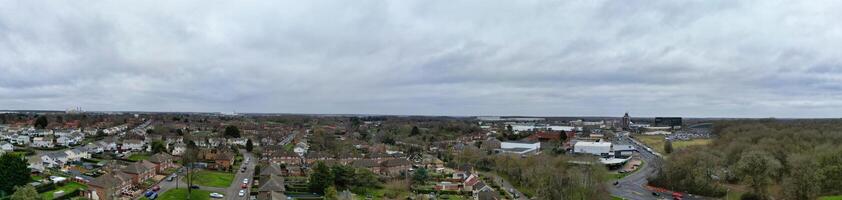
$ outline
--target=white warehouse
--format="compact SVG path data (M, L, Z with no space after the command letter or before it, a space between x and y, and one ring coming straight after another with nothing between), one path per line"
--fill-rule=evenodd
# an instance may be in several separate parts
M588 142L580 141L574 144L574 153L578 153L591 154L601 156L606 156L611 154L612 148L612 143L608 142Z
M522 142L509 141L505 142L501 142L499 151L500 149L502 152L520 154L532 153L536 153L540 147L540 142L533 142L535 143L528 142Z

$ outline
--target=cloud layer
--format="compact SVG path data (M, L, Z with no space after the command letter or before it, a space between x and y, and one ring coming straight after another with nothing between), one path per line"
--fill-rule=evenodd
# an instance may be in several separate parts
M166 1L159 2L71 1L4 1L0 7L0 109L64 109L79 106L89 110L206 111L460 115L601 115L618 116L627 111L639 116L796 117L839 117L842 110L842 6L838 1L634 1L226 1Z

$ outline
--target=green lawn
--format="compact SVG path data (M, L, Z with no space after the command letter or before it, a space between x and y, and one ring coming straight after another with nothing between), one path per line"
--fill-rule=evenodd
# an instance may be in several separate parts
M82 189L86 188L87 187L83 185L78 183L72 182L70 182L60 187L53 190L42 193L41 192L41 196L45 199L50 200L48 199L53 199L53 193L58 191L62 191L66 194L70 193L81 188Z
M665 143L663 135L636 135L633 137L637 140L653 149L655 151L663 155L664 155L664 143ZM691 139L693 140L683 141L679 140L672 143L674 150L685 148L691 146L702 145L706 145L711 143L714 139Z
M196 185L214 187L226 188L231 184L235 176L233 173L221 172L205 170L202 170L197 172L194 182Z
M130 155L127 159L135 162L148 159L150 156L149 154L143 153L137 153Z
M842 195L838 195L834 196L829 196L819 197L818 200L842 200Z
M177 189L172 189L160 195L158 199L161 200L180 200L187 199L187 189L183 188L179 188ZM206 200L210 199L210 196L209 196L211 192L202 190L192 190L190 197L191 200Z

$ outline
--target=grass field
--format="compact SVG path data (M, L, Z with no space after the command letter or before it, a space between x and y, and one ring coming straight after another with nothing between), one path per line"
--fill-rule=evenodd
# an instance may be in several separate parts
M829 196L819 197L818 200L842 200L842 195L839 195L835 196Z
M664 156L664 136L660 135L637 135L633 137L642 143L643 143ZM702 145L706 145L711 143L714 139L695 139L687 141L674 141L672 145L674 150L685 148L691 146Z
M53 199L53 196L54 192L60 191L64 191L65 195L79 189L83 189L87 187L83 185L78 183L73 182L69 182L63 186L59 187L54 190L48 191L41 194L42 198L48 200Z
M224 188L228 187L232 182L235 176L235 175L231 173L212 171L206 170L202 170L197 172L196 178L194 180L194 184L202 186L217 187Z
M182 200L187 199L187 189L183 188L179 188L177 189L172 189L164 193L159 196L158 200ZM192 190L190 197L191 200L206 200L210 199L210 196L209 196L211 192L202 190Z
M150 156L149 154L143 153L137 153L130 155L127 159L135 162L148 159Z

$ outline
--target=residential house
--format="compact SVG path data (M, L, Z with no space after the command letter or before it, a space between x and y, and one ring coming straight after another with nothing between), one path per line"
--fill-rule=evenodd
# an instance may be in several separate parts
M30 146L38 148L51 148L55 147L55 146L52 139L51 138L43 137L35 137L32 142Z
M258 190L257 200L286 200L287 198L284 193L286 191L285 188L284 178L280 176L274 175L270 175L267 181L261 180L261 184Z
M91 192L85 197L95 200L115 199L115 197L119 197L121 194L129 192L131 188L132 183L130 178L124 174L119 172L105 174L93 179L88 185Z
M186 150L186 145L182 143L178 143L174 145L173 146L171 154L175 156L179 156L183 154Z
M42 172L45 170L43 161L41 157L42 156L31 156L27 158L28 168L35 172Z
M85 159L89 159L90 155L86 149L85 151L83 147L78 147L76 148L64 151L64 152L67 156L68 162L77 162L84 158Z
M0 150L1 150L9 152L14 150L14 147L11 143L3 141L4 142L0 142Z
M14 142L19 145L28 145L30 142L30 137L27 135L19 135L15 138Z
M96 142L95 144L96 144L104 151L115 151L117 150L117 146L116 139L113 137L108 137L106 138Z
M229 170L234 163L234 160L236 155L233 153L228 151L224 151L217 154L214 160L215 167L212 168L224 170Z
M150 155L149 162L155 164L155 172L159 174L161 174L167 169L171 168L176 167L174 163L173 162L173 157L167 154L163 153L159 153L151 156Z
M479 188L475 190L473 195L475 200L499 200L504 199L499 196L499 193L492 188L488 186L484 183L483 182L479 182L475 187Z
M40 157L45 166L45 167L54 168L60 168L64 166L68 161L68 158L66 153L62 151L57 151L55 152L50 152L42 154Z
M236 145L245 146L248 140L247 138L229 138L227 142L228 145Z
M388 176L399 176L399 175L407 173L411 167L411 162L408 160L404 158L400 158L398 159L394 159L383 161L381 164L381 174Z
M145 141L136 139L127 139L123 141L121 148L122 151L140 151L144 150Z
M143 160L138 162L130 164L121 170L121 172L131 175L131 184L138 184L142 182L147 179L154 177L155 173L154 168L155 165L145 160Z

